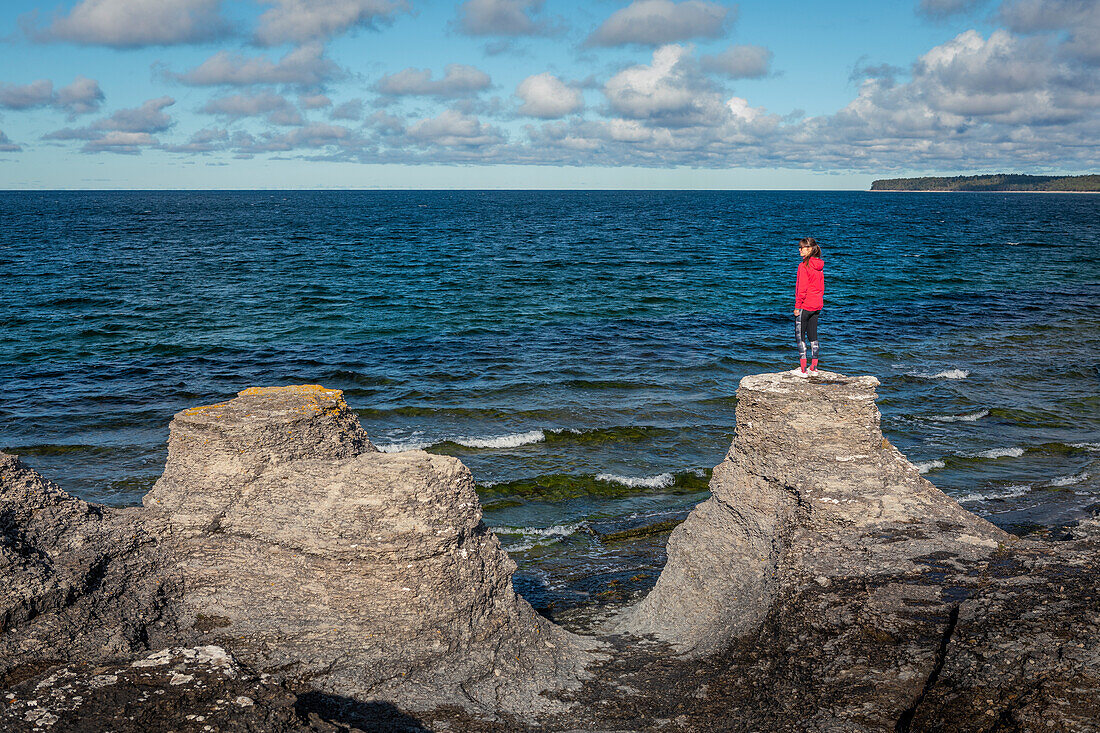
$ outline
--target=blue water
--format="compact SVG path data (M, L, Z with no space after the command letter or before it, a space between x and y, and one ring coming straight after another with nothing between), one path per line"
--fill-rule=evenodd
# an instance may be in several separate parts
M663 561L663 535L632 542L603 542L600 534L682 516L705 496L706 471L720 461L734 432L734 390L744 374L791 368L796 362L791 316L798 236L813 235L823 243L828 288L821 326L823 368L879 376L884 433L935 483L969 508L1014 531L1072 521L1100 496L1100 196L1045 194L904 194L848 192L37 192L0 194L0 386L0 445L78 496L114 505L136 504L163 468L168 421L182 408L228 399L247 386L311 382L342 389L373 440L382 448L423 447L461 457L480 483L486 515L520 565L516 586L537 606L550 611L626 597L651 584Z

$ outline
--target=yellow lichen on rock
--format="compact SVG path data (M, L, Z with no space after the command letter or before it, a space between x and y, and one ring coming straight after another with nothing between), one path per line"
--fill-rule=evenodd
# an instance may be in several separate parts
M186 409L182 411L182 415L194 415L199 413L217 408L224 407L229 404L228 401L214 404L194 407Z
M314 384L305 384L301 385L294 385L263 387L250 387L238 393L240 397L269 395L283 393L317 393L319 392L334 396L338 399L342 397L342 390L330 389Z
M325 388L321 385L310 384L262 387L250 387L237 393L239 397L272 397L285 396L302 398L300 404L291 408L294 412L309 417L323 414L337 414L343 410L347 409L342 390ZM216 410L229 407L232 401L185 409L180 414L184 416L195 416L206 413L213 413L211 417L225 417ZM253 413L246 413L245 418L253 418Z

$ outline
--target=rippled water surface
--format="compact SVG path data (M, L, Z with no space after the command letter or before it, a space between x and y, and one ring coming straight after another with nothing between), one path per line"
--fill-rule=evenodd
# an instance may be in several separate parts
M163 468L168 421L181 408L227 399L246 386L309 382L342 389L375 443L390 451L414 446L461 457L479 481L486 518L520 565L516 587L537 606L550 612L625 598L651 585L663 561L664 533L624 538L611 533L678 520L706 495L707 472L720 461L733 435L736 384L744 374L789 368L797 362L791 320L797 236L814 235L824 244L828 293L821 323L823 368L879 376L884 432L933 482L971 509L1016 532L1074 521L1100 494L1100 197L1050 194L904 194L845 192L355 192L113 193L0 193L0 385L0 444L75 494L112 505L136 504Z

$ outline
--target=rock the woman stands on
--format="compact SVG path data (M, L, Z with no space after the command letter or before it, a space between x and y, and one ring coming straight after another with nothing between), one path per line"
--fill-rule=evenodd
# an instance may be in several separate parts
M799 250L802 260L797 272L795 305L794 310L796 336L800 354L800 370L796 373L802 376L816 374L819 359L818 320L823 304L824 285L823 263L820 247L814 238L806 237L799 240ZM811 351L809 369L807 374L807 351Z

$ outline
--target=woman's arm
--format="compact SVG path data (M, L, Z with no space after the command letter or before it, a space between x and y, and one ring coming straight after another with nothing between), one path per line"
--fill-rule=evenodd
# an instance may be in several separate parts
M800 263L797 273L795 307L796 313L801 310L808 291L808 280L807 275L804 271L805 268Z

